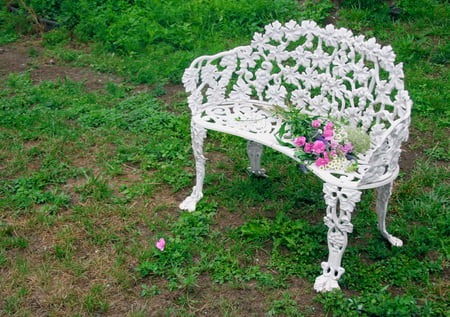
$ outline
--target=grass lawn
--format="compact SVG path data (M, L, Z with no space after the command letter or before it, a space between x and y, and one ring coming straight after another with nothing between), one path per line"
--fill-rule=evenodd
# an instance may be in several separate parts
M245 1L128 1L96 0L92 9L87 1L62 1L59 6L50 1L15 1L20 13L12 13L2 6L0 21L0 316L443 316L448 315L450 222L449 203L449 52L448 37L450 5L445 0L397 1L398 16L386 1ZM400 175L395 183L388 214L388 229L405 242L402 248L391 247L376 230L375 192L365 191L352 219L355 228L342 262L346 272L340 281L342 290L318 295L313 289L314 278L321 273L320 263L327 258L325 211L321 182L311 174L303 175L294 162L273 151L266 150L262 161L270 177L264 180L247 175L246 141L229 135L211 132L206 142L207 172L203 199L194 213L181 212L177 205L189 194L195 178L189 128L190 114L180 81L183 70L193 58L249 42L253 33L275 19L283 21L290 19L315 19L322 24L330 23L376 38L383 44L391 44L399 61L404 63L406 86L414 103L410 140L403 146ZM39 16L63 22L60 28L40 33L30 16L30 7ZM163 253L154 244L162 237L167 243Z

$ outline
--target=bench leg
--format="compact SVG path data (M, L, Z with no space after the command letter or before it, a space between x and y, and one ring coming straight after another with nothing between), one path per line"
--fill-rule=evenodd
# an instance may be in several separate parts
M387 239L393 246L401 247L403 244L402 240L393 236L387 232L386 227L386 217L388 202L391 195L392 189L392 183L377 188L377 200L376 209L378 217L378 227L383 237Z
M259 143L252 141L248 141L247 144L247 151L250 162L251 167L248 167L248 171L253 174L259 177L267 177L266 170L262 168L261 169L261 164L260 164L263 151L263 147L264 146Z
M342 257L348 242L347 234L352 232L353 226L351 223L351 215L357 202L360 202L361 192L357 190L345 189L325 183L323 189L327 206L326 216L324 218L325 225L329 228L327 233L329 253L328 261L321 264L324 273L315 279L314 289L319 292L329 291L333 289L339 289L338 281L345 271L341 266Z
M206 136L206 129L203 128L197 125L193 122L191 122L191 130L192 146L195 159L196 171L196 184L193 188L192 194L185 199L179 206L181 210L193 211L196 209L196 205L199 200L203 197L203 185L205 174L205 165L206 159L203 154L203 148L204 140Z

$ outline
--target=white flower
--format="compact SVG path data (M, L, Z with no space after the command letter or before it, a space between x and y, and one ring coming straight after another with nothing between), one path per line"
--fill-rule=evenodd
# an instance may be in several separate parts
M355 80L364 85L370 77L370 73L368 68L363 63L362 59L361 59L356 63L352 63L350 64L350 68L353 72Z
M337 127L333 136L333 138L335 141L340 143L346 141L348 136L346 130L340 127L338 129Z
M250 47L242 47L237 53L240 63L240 68L246 68L244 69L255 67L256 63L255 60L260 57L259 56L258 54L254 54L252 48Z
M275 60L279 63L288 59L289 57L289 52L287 51L286 50L284 45L273 46L271 45L266 45L270 47L268 58L270 60Z
M309 90L313 88L319 87L321 83L318 79L319 75L317 71L312 69L313 68L307 68L300 76L303 84L305 88Z
M282 29L285 35L285 38L289 41L295 41L302 35L302 31L300 30L299 26L296 21L292 20L289 21L289 22L285 24L285 27L282 27Z
M299 65L306 67L304 68L309 68L311 64L311 59L312 53L306 49L306 52L302 46L298 46L293 52L294 56L293 56Z
M318 67L322 69L324 69L330 64L331 60L331 56L327 53L323 51L321 47L318 47L315 52L315 53L311 55L312 65L312 67Z
M404 85L403 78L404 78L403 65L404 64L400 63L396 65L395 65L393 69L389 72L389 79L392 85L397 89L402 90L404 89Z
M264 35L260 33L255 33L252 41L251 42L251 46L256 48L261 49L261 47L267 43L269 39L264 33Z
M380 65L384 68L389 71L391 70L394 64L395 60L395 55L393 51L391 46L383 46L379 52L379 57Z
M296 107L302 110L303 110L305 106L309 104L309 100L311 99L310 91L299 88L299 89L293 91L291 95L291 102L296 105Z
M248 84L240 77L239 76L237 83L233 86L233 90L230 93L230 98L235 99L247 99L249 94L251 94L251 90Z
M207 64L202 68L201 77L202 82L206 83L210 85L213 85L217 83L217 80L220 75L220 74L216 66L215 65Z
M342 52L337 55L337 56L333 61L333 67L332 71L334 76L338 76L342 77L346 75L349 71L350 66L347 63L348 59L347 55L343 52Z
M191 67L187 69L186 69L183 75L182 80L183 84L187 91L192 91L197 87L199 78L198 70L192 67Z
M280 41L282 40L284 34L281 23L278 21L276 21L269 25L266 25L265 27L266 33L269 37L273 39L273 40Z
M282 68L282 73L286 82L290 84L294 84L298 85L298 82L301 78L299 73L298 72L298 67L296 66L293 67L289 66L285 66L283 67Z
M286 88L284 86L278 85L272 85L268 87L266 94L267 98L269 98L271 102L272 103L281 105L285 103L285 99L287 92Z
M375 103L387 104L391 104L392 102L389 95L392 91L392 86L385 80L381 80L377 85L375 89L376 99L375 98Z

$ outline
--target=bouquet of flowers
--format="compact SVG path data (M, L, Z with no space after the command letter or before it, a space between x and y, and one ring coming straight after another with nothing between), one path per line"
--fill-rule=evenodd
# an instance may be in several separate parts
M294 146L296 149L295 155L302 163L301 167L303 171L306 171L305 165L313 164L322 169L326 169L349 172L357 169L356 155L367 151L370 146L370 138L365 132L360 129L351 127L338 120L334 120L317 116L309 116L302 113L294 107L288 107L288 109L276 106L274 113L284 121L276 137L280 144L288 146ZM284 142L287 138L291 142Z

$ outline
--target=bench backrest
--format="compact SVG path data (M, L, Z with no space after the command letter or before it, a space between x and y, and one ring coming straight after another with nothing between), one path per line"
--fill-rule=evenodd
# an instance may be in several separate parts
M194 114L201 112L203 108L209 105L237 101L256 100L279 106L294 105L305 113L347 120L352 126L360 127L369 133L373 144L367 156L367 164L386 165L380 169L390 170L398 167L397 163L400 152L396 150L390 151L393 136L398 144L407 139L412 103L407 92L404 88L402 63L395 64L395 55L391 47L379 45L374 38L366 39L363 35L355 36L349 30L342 28L338 29L331 25L321 28L313 21L304 21L300 24L292 20L284 25L277 21L265 27L265 33L255 33L251 45L238 47L229 51L196 59L184 73L183 82L190 95L188 99L189 105Z

